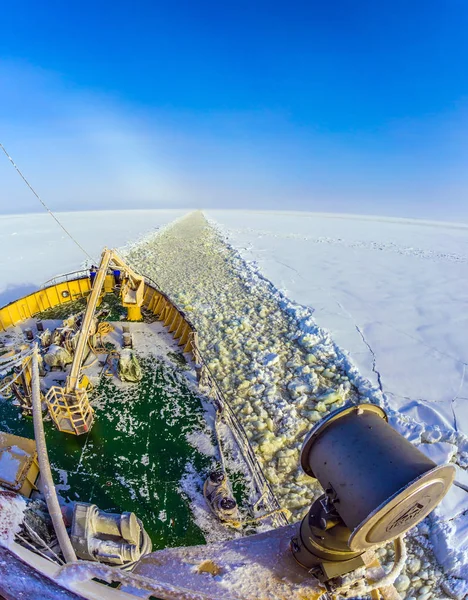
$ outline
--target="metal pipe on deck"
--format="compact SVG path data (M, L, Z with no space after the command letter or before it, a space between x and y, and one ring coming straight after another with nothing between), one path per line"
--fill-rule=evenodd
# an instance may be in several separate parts
M38 361L38 351L37 344L35 344L32 357L32 401L34 432L38 457L38 461L44 487L43 491L48 509L58 541L66 562L75 562L77 558L64 523L54 484L47 451L43 426Z

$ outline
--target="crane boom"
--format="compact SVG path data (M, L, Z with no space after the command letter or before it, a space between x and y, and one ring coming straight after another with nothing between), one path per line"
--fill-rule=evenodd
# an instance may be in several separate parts
M68 394L79 385L80 373L86 347L89 338L91 326L96 308L103 288L106 275L112 255L112 251L105 249L102 254L101 262L95 279L91 293L88 299L87 307L85 313L80 329L76 348L70 372L67 378L66 389Z
M104 289L110 291L105 284L109 269L113 269L115 277L119 271L118 280L120 284L120 294L123 306L127 307L129 321L141 320L141 306L143 302L145 282L143 277L134 272L114 250L104 248L101 257L101 261L92 285L85 312L78 334L77 343L70 371L64 387L52 386L45 397L51 415L59 430L79 435L88 432L92 425L94 412L89 402L86 386L82 384L81 372L89 337L94 333L92 329L95 312Z

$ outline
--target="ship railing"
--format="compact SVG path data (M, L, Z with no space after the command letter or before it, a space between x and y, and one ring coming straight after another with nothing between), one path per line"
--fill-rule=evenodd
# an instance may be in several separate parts
M220 409L223 420L229 428L250 471L257 492L268 513L273 513L272 521L277 527L287 525L289 521L281 507L277 498L260 465L254 450L243 427L235 413L230 403L225 397L198 348L197 342L193 342L195 353L196 362L202 365L200 377L200 384L208 388L210 398L212 398Z
M59 274L48 280L42 284L41 289L43 289L62 283L69 282L73 280L80 279L84 279L89 277L89 269L82 269L63 274Z
M145 275L143 275L146 284L153 288L171 304L184 319L188 325L192 328L193 331L196 331L196 327L194 325L187 316L183 309L180 308L175 301L168 296L165 292L163 292L161 288L157 282L151 278Z
M221 415L223 420L229 428L249 469L256 490L268 513L272 513L272 522L277 526L287 525L289 521L281 507L260 465L254 450L243 427L226 397L219 386L199 348L197 329L187 317L185 313L168 295L164 293L156 282L145 275L145 283L154 289L168 301L189 326L191 330L188 344L196 366L200 387L208 389L208 395Z

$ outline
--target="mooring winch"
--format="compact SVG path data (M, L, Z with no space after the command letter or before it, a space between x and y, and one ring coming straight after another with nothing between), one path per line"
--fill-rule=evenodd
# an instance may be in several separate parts
M204 496L212 512L224 523L237 528L241 526L241 519L238 506L230 488L225 472L221 469L211 472L204 484L203 489Z
M301 523L296 536L291 540L291 549L297 562L312 572L322 583L365 565L362 556L367 549L380 546L402 535L426 517L443 499L455 477L455 465L438 466L388 424L386 412L372 403L345 407L332 413L312 429L304 442L301 454L301 466L306 473L320 482L325 491L313 504Z
M96 505L82 502L77 502L74 507L71 534L70 539L78 557L90 561L100 561L114 565L133 565L141 556L150 552L152 548L152 543L141 522L133 512L125 512L121 514L108 513L99 509Z

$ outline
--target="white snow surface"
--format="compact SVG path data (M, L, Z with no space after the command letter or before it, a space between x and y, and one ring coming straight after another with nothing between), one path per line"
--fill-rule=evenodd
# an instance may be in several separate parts
M10 447L12 448L6 449L0 452L0 476L3 481L8 484L15 484L21 464L22 459L26 454L22 449L15 446Z
M207 456L215 456L216 450L210 437L208 433L204 431L193 431L187 434L186 433L186 438L189 443L201 453Z
M0 306L34 291L47 280L57 275L80 269L84 261L88 260L86 256L47 213L42 214L10 215L0 216L0 246L2 250L0 261ZM163 226L185 214L185 210L120 210L118 211L104 211L57 213L57 216L66 228L91 256L94 261L98 261L104 246L115 248Z
M6 492L0 487L0 544L4 546L9 547L13 541L15 535L20 529L26 507L26 503L23 497Z
M317 324L329 331L337 344L349 352L362 374L378 386L378 371L386 395L391 397L392 406L415 418L468 432L468 379L465 375L468 354L468 225L309 213L210 211L206 215L221 224L230 241L246 260L255 262L262 274L294 301L313 308Z

